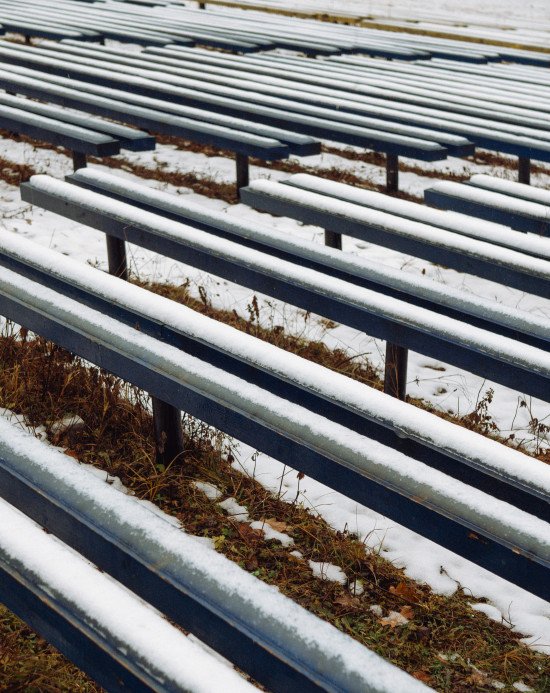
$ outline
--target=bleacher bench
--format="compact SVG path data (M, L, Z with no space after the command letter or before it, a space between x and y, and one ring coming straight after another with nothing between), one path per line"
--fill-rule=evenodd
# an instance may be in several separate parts
M464 214L493 221L521 232L550 236L550 195L548 191L536 189L529 185L507 181L483 175L472 176L468 184L460 184L446 181L442 181L425 190L425 200L428 205L441 209L454 210Z
M128 202L119 201L128 182L118 179L120 186L109 182L114 178L86 169L71 176L72 181L93 188L99 180L117 199L113 200L106 196L42 176L36 177L22 187L23 199L105 232L116 240L127 240L186 263L334 319L361 330L367 329L405 346L415 339L420 352L440 355L479 371L485 365L495 379L523 389L527 384L544 398L549 392L545 389L548 331L545 321L513 310L488 308L488 303L448 292L446 301L440 299L439 313L419 310L414 323L399 316L400 309L411 315L411 305L383 295L384 289L400 286L402 295L414 294L415 283L397 285L390 274L379 273L380 294L360 288L361 278L371 275L370 268L338 258L343 254L321 248L316 251L304 244L283 244L265 229L252 230L227 219L226 215L211 213L201 214L176 198L171 209L166 203L167 194L129 183ZM316 405L332 420L351 426L385 444L390 443L427 464L466 481L476 476L475 465L465 461L462 467L435 451L419 431L403 436L409 425L405 420L395 424L396 409L390 414L381 414L380 404L372 404L363 418L355 419L356 405L339 410L317 401ZM20 252L15 255L6 251L2 261L4 265L29 278L36 276L36 260ZM509 488L481 474L475 485L501 497L510 498ZM522 499L520 490L514 502L532 512L541 512L540 498L531 493ZM420 299L430 298L435 307L437 291L421 280L415 285ZM149 211L156 202L160 215L178 215L180 220L186 217L195 228L163 218ZM463 317L463 323L444 316L447 306ZM143 319L129 315L129 324L138 324L145 330ZM485 316L484 331L473 326L481 316ZM199 355L206 353L205 342L201 339ZM100 309L108 313L110 304L102 302ZM315 386L304 402L309 402L319 384ZM275 268L270 247L279 259ZM187 353L194 353L195 348L186 342ZM522 368L517 359L518 351L525 361ZM366 388L366 393L376 398L380 395ZM247 378L254 383L253 374L245 370ZM327 383L340 377L332 373ZM431 339L426 340L426 329L431 331ZM451 457L458 460L459 453L455 450ZM116 272L116 265L110 263L111 272ZM339 270L335 277L329 275L335 269ZM161 332L167 340L167 327ZM296 397L285 390L285 397ZM50 275L49 285L56 285ZM305 269L303 259L310 265ZM495 325L495 334L489 331ZM275 391L281 392L279 383Z

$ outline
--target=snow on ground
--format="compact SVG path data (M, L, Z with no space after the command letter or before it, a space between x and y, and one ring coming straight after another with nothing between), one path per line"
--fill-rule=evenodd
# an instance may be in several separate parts
M490 617L504 620L526 636L526 641L541 650L550 651L550 606L538 599L333 491L310 479L298 480L295 472L264 455L257 456L252 449L242 446L235 465L257 478L265 486L277 493L283 476L284 495L291 501L297 496L305 506L320 514L336 529L355 531L364 543L405 569L408 575L431 585L436 591L449 594L459 585L472 595L472 603L487 597L494 608L482 607ZM442 363L410 353L408 393L428 399L439 408L466 414L491 386L496 393L489 410L502 431L537 442L529 432L529 422L535 417L541 422L550 422L550 409L547 405ZM19 233L44 246L53 248L79 261L106 268L105 241L103 234L21 202L17 188L0 181L0 198L4 211L1 222L3 231ZM345 237L344 250L413 274L423 274L438 282L549 318L550 302L382 248ZM382 366L385 344L341 325L333 327L270 299L260 297L262 319L267 323L282 324L293 331L324 340L331 347L342 347L357 355L365 354L374 365ZM191 277L195 287L204 284L216 306L237 310L246 317L252 295L250 291L132 246L130 252L132 269L142 278L179 282ZM234 181L234 162L221 157L209 157L160 145L154 153L126 154L125 158L152 168L159 166L168 171L191 171L223 181ZM323 230L282 218L274 219L241 205L231 205L197 195L188 189L178 189L168 184L137 179L147 184L177 194L188 195L208 208L223 211L240 219L269 221L279 229L298 236L323 242ZM37 171L60 177L71 171L71 161L61 154L8 140L0 140L0 156L8 160L32 165ZM340 166L365 179L383 182L384 170L366 163L350 161L332 153L303 159L304 164L315 167ZM492 168L450 158L444 162L420 165L423 170L493 173ZM417 195L434 182L433 178L404 172L400 179L401 188ZM284 178L287 174L253 166L252 177ZM549 187L550 176L534 176L534 184ZM116 171L117 175L136 180L135 176L125 171ZM502 169L497 174L513 177L516 173Z
M550 22L550 6L546 0L380 0L291 0L250 0L254 6L262 5L272 7L289 7L298 11L322 11L337 15L345 13L360 17L375 16L408 20L420 18L429 18L460 21L460 22L489 23L496 26L513 23L521 25L527 23L537 26L541 23ZM249 0L239 0L244 4Z

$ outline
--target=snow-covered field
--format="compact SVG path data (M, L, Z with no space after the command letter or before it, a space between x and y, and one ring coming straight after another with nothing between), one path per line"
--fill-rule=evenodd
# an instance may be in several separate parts
M330 12L337 15L342 12L364 17L370 15L399 19L415 19L421 17L442 18L458 21L488 22L494 25L500 25L507 22L523 23L528 22L535 24L546 21L550 22L550 6L547 0L380 0L293 0L250 0L250 4L274 7L281 6L289 6L297 10L320 11Z
M365 543L405 569L409 576L428 584L438 592L450 594L459 586L472 595L472 604L492 618L515 627L536 648L550 653L550 605L523 591L312 480L298 480L295 473L277 462L242 445L235 465L258 479L265 487L277 491L282 483L290 501L298 495L305 506L322 515L335 529L355 531ZM463 414L471 411L490 388L496 393L489 411L504 435L512 434L536 446L529 424L533 419L550 424L550 406L445 364L414 354L410 354L408 393L428 400L441 409ZM431 18L448 21L459 20L498 25L505 22L528 28L550 22L549 0L415 0L300 0L294 8L353 12L396 18ZM21 234L39 244L57 250L78 261L106 268L105 235L21 202L17 188L0 181L1 222L2 232ZM533 296L372 245L344 237L344 250L412 274L422 274L438 282L550 319L550 301ZM216 306L235 309L245 315L252 296L250 291L132 246L130 252L132 270L142 278L179 282L190 276L196 287L204 285ZM366 335L340 325L330 328L315 319L309 321L299 312L271 300L261 303L264 319L297 331L308 330L311 338L322 339L331 347L342 347L357 355L366 355L374 365L383 366L384 344ZM127 160L153 168L160 165L165 171L191 171L223 181L234 181L234 162L224 158L180 151L169 145L160 145L154 153L124 154ZM232 206L155 180L146 184L193 199L208 208L218 210L238 219L260 220L297 237L323 242L323 230L255 212L241 204ZM71 162L62 154L9 140L0 140L0 156L10 161L29 164L37 170L60 178L71 170ZM369 181L383 182L385 173L381 168L330 154L304 159L302 163L314 167L340 166ZM457 171L471 173L485 172L512 176L516 173L453 159L424 167L442 173ZM403 190L419 195L435 179L414 173L401 173L400 184ZM254 166L251 177L285 178L286 174ZM550 188L550 174L533 176L533 184ZM117 171L117 175L140 181L129 172ZM269 5L286 4L288 0L269 0ZM478 603L487 598L490 604Z
M404 566L408 575L428 584L441 593L452 593L458 585L471 592L473 605L481 598L490 598L490 605L478 605L491 617L511 623L538 649L550 650L550 611L547 604L481 569L310 479L300 481L288 468L264 455L254 455L255 451L242 445L236 466L251 474L268 488L277 491L283 477L283 486L290 501L298 496L306 506L319 513L336 528L354 530L366 543L400 566ZM550 418L547 404L526 398L527 407L521 407L522 395L417 354L411 354L409 392L426 398L439 407L461 413L469 412L490 386L495 389L495 401L490 410L502 431L514 431L517 436L529 437L529 420L535 416L542 422ZM17 188L1 183L0 196L4 210L2 227L7 231L21 234L35 242L62 252L80 262L88 262L105 268L106 260L103 234L22 203ZM345 250L411 273L426 274L436 281L530 311L537 315L550 317L550 302L377 247L345 238ZM191 276L197 286L204 285L217 305L236 309L244 315L252 296L250 291L131 246L132 269L143 278L176 282ZM366 354L374 364L383 365L384 344L341 325L330 330L315 320L306 325L302 314L270 300L262 310L267 321L272 320L296 331L309 330L311 338L323 338L328 345L343 347L356 354ZM209 158L201 154L178 151L173 146L160 145L154 153L126 154L127 159L152 167L160 164L166 170L192 171L224 181L234 180L234 162L219 157ZM37 170L60 178L71 170L71 162L65 156L49 150L36 150L27 144L1 140L0 155L9 160L32 165ZM231 205L154 181L147 184L193 199L208 208L220 210L235 218L268 221L268 215L258 213L242 205ZM383 170L367 164L352 162L332 154L308 158L304 163L321 166L337 165L350 168L358 175L378 181L383 179ZM278 229L322 242L322 229L303 226L285 218L269 219ZM403 188L418 194L434 180L406 172L401 178ZM435 164L443 171L467 167L473 171L491 170L458 160ZM255 167L251 176L281 178L286 175ZM124 171L116 171L117 175L143 181ZM545 175L534 182L547 185L550 179Z

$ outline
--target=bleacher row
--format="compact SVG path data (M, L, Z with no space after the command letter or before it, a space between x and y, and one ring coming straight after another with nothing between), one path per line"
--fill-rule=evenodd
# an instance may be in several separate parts
M0 314L152 394L158 433L174 443L182 410L544 599L550 598L549 468L527 455L406 403L407 362L410 349L548 402L550 372L549 329L544 319L342 252L341 235L349 235L550 299L549 194L522 184L475 175L467 186L442 181L426 192L426 201L436 209L299 173L280 183L248 180L248 158L273 159L319 152L320 139L386 152L390 188L396 188L398 155L428 160L469 153L492 142L496 151L547 161L546 91L516 109L488 87L492 79L519 90L521 80L486 75L486 101L479 111L444 88L448 67L434 62L438 110L424 93L425 65L386 81L366 58L324 61L258 54L251 58L176 46L130 54L114 46L46 41L39 48L0 42L1 128L73 150L75 171L64 182L41 174L21 185L22 200L106 234L110 276L9 233L0 238ZM0 599L110 691L202 691L204 670L226 690L248 690L251 685L187 639L140 598L272 691L426 691L426 687L128 497L89 475L71 459L0 422L0 469L3 522L19 527L16 537L0 530ZM131 243L384 340L387 346L383 393L127 283L126 243ZM109 156L124 148L141 151L153 147L152 133L168 134L235 151L241 200L254 208L324 227L327 246L290 237L268 222L236 221L185 199L86 166L86 155ZM391 113L418 113L432 112L431 130L390 120ZM87 22L97 3L54 3L60 14L77 5ZM64 574L40 556L57 555ZM81 576L87 590L70 589L75 576ZM405 90L406 78L418 78L418 87ZM134 39L153 46L138 30ZM132 624L143 624L146 642ZM95 13L104 26L117 23ZM478 74L463 70L463 81ZM536 80L536 68L524 68ZM354 80L358 90L343 88Z
M98 270L84 267L16 236L3 239L0 261L4 269L1 290L2 313L102 367L138 385L177 409L182 409L362 503L542 597L548 599L548 473L536 460L345 378L264 343L113 277L110 281ZM247 228L184 200L90 169L82 169L63 182L39 175L22 186L23 199L105 232L249 286L249 276L263 291L262 273L271 281L270 295L301 306L300 297L325 292L325 302L317 301L314 308L322 315L334 316L333 303L345 324L352 324L350 306L370 310L369 327L385 317L395 320L406 304L387 297L372 304L376 291L366 292L339 277L330 279L331 295L326 294L327 275L291 262L291 245L303 256L325 256L325 264L346 266L339 250L315 248L313 243L287 243L284 260L280 253L284 241L271 229ZM425 325L453 341L452 358L469 339L477 359L495 343L493 357L511 359L501 371L493 360L493 378L506 380L510 371L520 366L522 382L544 383L550 373L547 348L548 331L544 322L512 310L502 310L499 322L516 333L512 339L438 315ZM255 663L242 666L242 655L212 642L212 633L200 636L273 690L285 690L280 673ZM340 690L411 690L409 681L392 681L388 688L373 688L372 669L364 669L359 685L345 680ZM83 552L80 534L59 529L54 519L46 527L91 558L91 548ZM28 499L20 492L7 495L27 513ZM279 252L276 268L267 252L268 240ZM125 576L125 583L142 596L144 587ZM470 310L483 313L483 302L472 298ZM304 663L301 659L293 675L304 676ZM111 559L92 556L102 569ZM413 325L408 319L409 330L423 330L421 323ZM175 604L164 612L174 619ZM429 311L425 308L416 315L428 319ZM189 629L188 615L180 624ZM332 690L326 680L319 688ZM340 665L334 675L344 674Z
M143 128L232 149L240 155L238 189L247 181L248 157L255 156L265 160L283 158L291 154L306 155L318 151L318 139L385 153L387 158L387 188L394 192L398 187L398 157L430 161L440 160L448 156L467 156L479 148L518 157L519 182L529 183L531 160L550 161L549 91L538 68L521 68L531 80L533 93L527 97L522 73L505 79L503 74L460 73L456 87L445 85L457 74L440 63L431 68L411 67L414 72L385 70L386 62L361 59L361 64L339 61L314 61L298 57L259 55L254 57L238 56L182 47L150 48L130 56L122 49L70 41L65 43L43 42L39 48L0 42L0 87L14 93L110 117ZM221 127L237 131L224 139Z
M298 51L312 56L354 53L386 58L412 61L432 57L482 64L503 61L543 66L550 65L548 54L514 48L474 45L452 40L414 36L410 34L368 29L357 30L352 27L291 19L258 13L215 9L211 6L207 12L179 3L148 3L152 6L141 6L137 3L111 2L77 3L66 0L57 0L49 3L47 8L37 0L20 0L16 3L6 0L0 2L0 21L5 30L32 36L57 39L72 38L95 41L113 39L125 42L139 42L151 45L186 44L194 43L211 47L248 53L261 50L284 49Z

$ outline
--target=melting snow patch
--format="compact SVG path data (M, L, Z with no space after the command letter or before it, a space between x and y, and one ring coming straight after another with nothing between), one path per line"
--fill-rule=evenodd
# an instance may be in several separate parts
M410 620L404 616L399 612L394 611L390 611L387 617L381 619L381 623L384 625L387 625L393 628L393 627L407 624Z
M249 517L248 512L246 507L239 505L234 497L230 497L219 503L218 504L221 508L226 511L228 515L236 517L239 520L243 522L249 522Z
M502 622L503 619L502 612L494 606L490 604L484 603L470 603L469 605L475 610L486 614L489 618L498 622Z
M369 609L375 616L379 618L383 616L383 611L381 606L377 604L376 604L369 606Z
M266 540L271 540L273 539L279 541L283 546L287 547L294 544L294 540L286 534L278 531L271 526L267 521L255 521L250 524L252 529L261 530L264 534Z
M80 416L73 414L69 414L51 424L50 430L53 435L57 435L65 432L69 430L77 430L83 428L85 424L84 420Z
M344 584L347 582L347 578L344 572L338 566L325 562L316 562L309 560L308 563L314 575L324 580L328 580Z
M363 582L359 579L352 581L349 586L349 589L351 593L355 596L360 596L364 591Z
M528 686L521 681L518 681L513 684L513 688L521 692L526 693L534 690L534 689Z
M194 481L192 485L204 493L208 499L212 500L216 500L221 497L222 493L216 486L208 482Z

